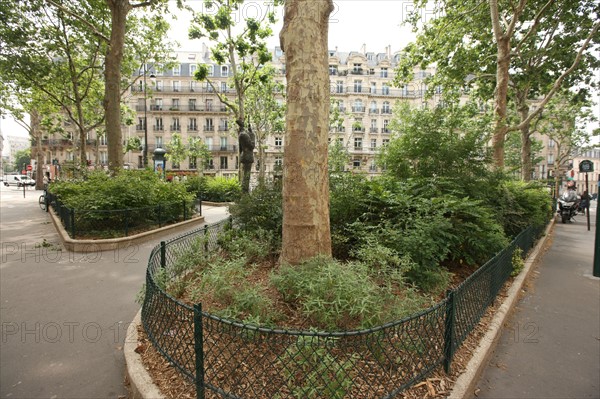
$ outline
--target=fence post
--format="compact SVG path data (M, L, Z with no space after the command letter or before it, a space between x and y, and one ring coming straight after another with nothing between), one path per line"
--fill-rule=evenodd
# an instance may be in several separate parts
M205 252L208 252L208 237L207 239L208 233L208 225L205 225L204 228L204 246Z
M128 236L128 232L129 216L129 210L127 207L125 210L125 234L126 238Z
M195 362L195 374L196 396L199 399L205 399L204 388L204 367L203 344L202 304L196 304L194 307L194 340Z
M161 268L163 268L163 270L166 266L166 245L165 241L161 241L160 244L160 260Z
M74 240L75 236L75 209L71 208L70 210L69 208L70 218L71 236Z
M451 290L447 290L447 297L445 321L444 348L444 369L446 373L450 373L451 367L451 363L454 352L454 344L455 336L454 332L455 326L455 305L454 301L455 291Z

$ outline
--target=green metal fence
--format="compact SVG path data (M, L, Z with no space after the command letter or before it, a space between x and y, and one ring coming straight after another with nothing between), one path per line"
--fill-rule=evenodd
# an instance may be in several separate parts
M113 210L90 210L69 208L61 202L59 198L48 193L47 200L60 218L65 229L71 238L110 238L123 237L161 227L170 224L190 219L195 215L201 214L201 200L172 202L149 207L132 208Z
M213 397L245 399L264 398L394 398L401 392L424 378L442 364L449 371L454 353L474 328L511 273L513 252L519 246L526 255L543 228L527 228L504 250L479 269L438 304L413 316L370 329L335 332L298 331L258 327L224 319L203 311L200 304L192 307L178 301L159 288L156 279L157 274L177 275L177 258L191 248L209 251L217 247L217 234L230 222L224 221L205 228L199 229L160 244L151 251L146 278L146 291L142 311L142 323L149 338L158 351L185 376L195 383L198 398Z

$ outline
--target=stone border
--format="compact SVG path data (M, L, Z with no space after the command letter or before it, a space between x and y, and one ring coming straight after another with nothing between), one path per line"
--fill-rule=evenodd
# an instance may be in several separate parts
M514 280L508 291L506 299L497 310L490 324L487 332L481 340L466 367L466 371L459 376L454 385L450 394L447 399L470 399L475 386L499 340L504 322L509 317L517 302L520 292L534 265L541 255L543 247L549 237L555 222L554 217L544 232L544 236L538 242L525 261L524 269ZM131 399L164 399L164 397L149 375L142 362L141 356L135 352L138 340L137 326L141 324L141 308L128 329L124 348L127 367L127 375L131 389Z
M467 365L465 371L459 376L455 382L451 392L447 399L469 399L473 397L475 387L484 369L488 364L490 358L494 351L501 336L502 329L504 324L511 315L518 301L520 293L525 282L528 278L535 263L541 257L543 247L550 236L551 231L555 223L555 217L551 221L544 232L544 236L538 242L525 261L525 265L523 271L516 277L508 290L506 298L496 311L489 325L486 333L479 343Z
M127 248L132 245L152 240L156 240L165 236L178 233L182 233L192 228L201 226L205 221L204 216L197 216L185 221L166 226L156 229L125 237L109 239L91 239L79 240L73 239L69 236L61 222L59 217L51 211L48 212L64 246L68 251L75 252L108 251L123 248Z
M124 345L124 353L126 364L126 375L130 388L130 399L164 399L165 397L154 383L148 372L144 367L141 355L135 351L138 345L138 325L141 325L141 308L128 328Z

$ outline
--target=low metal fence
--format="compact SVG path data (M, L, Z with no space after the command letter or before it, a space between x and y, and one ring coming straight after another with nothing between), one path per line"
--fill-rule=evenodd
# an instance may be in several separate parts
M197 199L193 201L183 201L159 204L155 206L112 210L96 210L74 209L63 204L58 197L54 196L50 193L46 193L46 203L50 204L60 219L65 229L71 238L111 238L124 237L164 226L170 224L190 219L195 215L201 214L201 201Z
M153 345L168 361L195 384L198 398L224 398L243 399L272 398L378 398L392 398L424 378L441 365L449 372L454 353L474 328L511 273L513 253L518 246L527 254L544 227L526 229L504 250L493 258L455 289L448 292L446 298L434 306L410 317L373 328L361 330L330 332L302 331L258 327L221 318L202 310L201 304L190 306L177 300L161 289L158 277L181 275L180 260L192 251L210 251L218 246L217 235L231 221L224 221L205 228L199 229L156 246L151 253L146 276L146 289L142 312L143 327Z

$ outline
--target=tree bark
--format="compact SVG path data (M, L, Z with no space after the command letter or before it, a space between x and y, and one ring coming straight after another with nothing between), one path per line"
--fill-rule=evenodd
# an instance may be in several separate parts
M44 190L43 175L43 155L41 142L42 138L41 119L40 115L37 111L33 110L30 114L30 122L31 130L30 134L34 139L36 144L33 152L31 155L31 157L36 159L36 178L35 180L36 184L35 186L37 190Z
M284 26L280 34L281 46L285 53L286 61L287 97L286 136L284 151L283 186L283 228L281 262L296 264L318 255L331 256L331 242L329 212L329 191L327 161L327 144L329 120L329 112L328 39L328 19L333 7L332 0L288 0L285 4Z
M521 176L522 180L527 182L531 180L532 176L532 163L531 144L530 121L526 123L522 124L520 129L521 133ZM526 99L528 95L524 94L517 94L517 108L521 122L526 121L529 114L530 109Z
M494 130L492 140L494 165L497 170L502 170L504 167L504 147L507 130L507 103L509 80L510 54L510 38L503 36L497 41L497 63L495 97L494 115L495 121Z
M126 0L106 0L111 12L111 34L105 62L105 96L104 103L106 119L106 129L108 152L108 165L109 169L113 174L122 168L123 164L122 135L121 126L120 93L121 65L123 57L124 40L125 36L127 15L131 8L130 3Z

